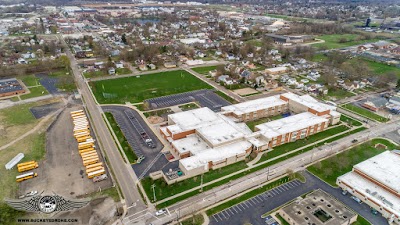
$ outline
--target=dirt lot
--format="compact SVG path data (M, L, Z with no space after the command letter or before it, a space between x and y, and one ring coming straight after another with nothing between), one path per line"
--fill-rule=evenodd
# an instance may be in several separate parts
M258 93L259 92L251 88L244 88L240 89L234 90L235 94L236 92L237 94L242 96L247 95Z
M46 135L46 155L44 160L39 162L39 167L36 171L39 177L22 182L19 190L20 194L26 193L32 190L42 191L46 194L56 193L70 199L78 198L99 190L104 190L112 186L112 182L110 178L101 182L93 183L92 180L87 178L81 158L78 152L77 143L73 136L73 124L69 112L75 110L82 109L79 105L64 110L53 124L49 128ZM104 224L114 215L116 209L111 198L103 198L94 200L87 206L81 209L75 211L57 215L58 219L62 215L66 215L70 218L77 218L81 224ZM96 218L105 217L94 221L94 217ZM99 156L102 154L97 149ZM30 215L35 217L37 215ZM92 135L95 139L93 132Z

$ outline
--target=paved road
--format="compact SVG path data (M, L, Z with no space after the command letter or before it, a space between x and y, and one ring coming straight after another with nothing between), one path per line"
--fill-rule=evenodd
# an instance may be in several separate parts
M134 173L130 167L130 165L125 164L112 137L102 116L101 108L97 106L93 97L78 68L75 58L70 51L64 39L60 36L58 36L65 48L68 57L71 63L71 67L78 87L82 95L83 99L94 129L99 142L101 143L100 147L106 154L107 160L111 166L121 190L124 197L125 203L128 207L133 206L128 209L128 214L133 214L146 209L146 205L142 201L139 193L135 184L137 179Z
M356 138L361 142L396 130L399 126L398 121L393 121L387 124L382 124L371 129L367 130L351 135L329 144L312 150L261 170L231 182L187 199L176 204L168 208L171 214L162 218L155 218L151 215L147 214L142 218L154 224L163 224L175 220L178 212L181 217L191 214L194 211L199 211L218 202L242 192L242 191L259 185L284 174L289 168L295 171L303 168L311 162L318 160L322 158L331 156L353 145L352 140ZM269 170L272 172L268 175Z
M300 181L296 180L289 182L278 187L256 196L246 201L222 211L221 212L210 217L210 225L241 225L248 222L254 225L260 225L265 224L264 219L260 217L265 213L269 212L287 203L304 194L317 189L323 190L331 195L365 218L373 224L383 225L388 224L387 220L381 216L376 216L372 214L368 205L364 204L360 204L351 199L349 195L343 196L341 188L334 188L319 179L307 171L303 171L303 175L307 178L305 183L301 183Z

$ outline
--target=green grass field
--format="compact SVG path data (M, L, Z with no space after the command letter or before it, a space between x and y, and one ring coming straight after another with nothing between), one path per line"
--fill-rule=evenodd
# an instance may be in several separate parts
M196 104L194 103L189 103L184 105L179 106L179 107L182 111L186 111L198 108L200 107Z
M352 126L361 126L362 124L362 123L355 119L350 117L343 114L342 114L340 118L341 121L344 122L345 122Z
M336 99L343 99L347 97L351 97L356 95L346 90L337 88L333 89L334 88L330 88L328 91L328 92L327 96L332 97L334 97Z
M381 75L389 72L396 72L397 75L400 79L400 68L382 63L373 61L365 58L354 58L350 60L349 63L357 63L360 59L360 61L364 61L368 66L371 71L375 74Z
M215 70L218 67L216 66L207 66L205 67L200 67L192 68L192 70L196 72L201 74L208 75L209 71Z
M340 106L343 107L345 109L349 110L358 114L369 119L374 120L380 122L385 122L389 121L389 119L381 116L373 112L368 110L354 105L350 103L349 103L345 105Z
M84 72L83 75L85 78L93 78L107 76L109 75L105 72L101 70L98 71Z
M168 95L169 95L202 89L211 89L213 88L186 71L178 70L180 71L171 71L145 75L100 81L90 82L90 85L95 96L98 102L103 104L112 103L122 104L126 102L137 103L147 99Z
M40 85L39 80L41 80L34 75L28 75L20 78L24 84L28 87L31 86L35 86Z
M313 46L318 48L323 46L329 49L341 48L356 45L365 43L370 42L375 42L381 39L376 38L368 40L357 40L358 37L361 37L361 35L355 34L333 34L331 35L326 35L318 36L317 38L325 41L325 43L321 43L313 44ZM346 39L346 42L340 43L340 41L342 38Z
M257 120L246 122L246 125L253 131L255 130L255 126L260 124L275 120L283 118L282 115L277 115L275 116L266 118L262 118Z
M28 94L21 95L20 97L22 100L31 98L36 97L37 97L49 94L45 87L41 86L35 86L37 87L33 87L29 88L30 93Z
M35 118L29 109L32 107L40 105L41 104L35 103L27 103L29 104L24 104L18 105L0 110L0 118L2 118L1 123L6 126L25 125L31 123L33 123L37 120Z
M215 93L229 102L233 104L237 104L239 102L237 101L224 93L220 91L216 91Z
M371 223L370 223L365 219L359 215L357 218L356 222L355 222L351 225L371 225Z
M204 222L204 218L201 214L197 214L195 215L190 217L190 218L184 220L179 224L184 225L202 225Z
M308 168L308 170L317 176L331 185L336 187L336 178L346 173L351 171L353 166L363 161L381 153L387 150L383 149L378 149L373 146L379 143L386 145L390 149L395 149L397 146L390 142L384 139L374 139L370 141L357 146L353 148L324 160L316 163Z
M125 154L129 161L129 163L134 164L138 158L134 152L132 148L129 144L126 138L122 132L120 128L114 118L112 114L113 113L105 112L105 115L111 126L118 140L116 140L120 143L123 150Z
M70 75L66 73L70 73L65 69L59 69L61 70L54 71L49 73L49 76L54 77L62 77L68 75Z
M133 72L129 69L127 68L117 68L116 70L116 74L121 75L125 74L129 74Z
M155 184L156 186L155 190L156 192L156 197L157 201L164 199L195 187L199 187L201 183L201 176L195 176L197 177L190 178L174 184L168 185L163 179L159 179L154 181L149 177L142 179L141 182L146 193L150 200L153 201L153 192L150 185ZM203 175L203 182L206 183L212 181L216 179L230 174L236 171L246 168L247 166L245 162L237 162L239 163L232 164L216 170L211 170ZM198 191L195 192L198 193Z
M281 225L289 225L291 224L287 222L282 216L277 213L275 216L277 217Z

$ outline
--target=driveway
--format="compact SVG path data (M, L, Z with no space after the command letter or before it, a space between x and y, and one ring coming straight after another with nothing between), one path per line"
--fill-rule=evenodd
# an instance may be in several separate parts
M381 216L376 216L372 214L368 205L364 204L360 204L351 199L349 195L343 196L340 188L334 188L319 179L307 171L303 172L306 179L306 183L302 183L297 180L292 181L270 190L220 212L210 217L210 225L242 225L246 223L250 223L254 225L258 225L265 224L264 219L260 217L263 214L274 210L304 194L317 189L321 189L328 193L368 220L373 224L383 225L388 224L387 220Z
M128 107L122 106L102 106L102 109L106 112L111 112L130 145L138 157L142 156L146 157L141 163L132 165L132 167L139 178L146 176L150 173L156 171L163 169L167 165L171 164L160 151L163 149L163 145L147 124L139 114L139 113L132 109ZM141 130L142 128L153 141L156 147L154 148L149 147L143 140L138 130ZM176 167L172 164L171 167Z

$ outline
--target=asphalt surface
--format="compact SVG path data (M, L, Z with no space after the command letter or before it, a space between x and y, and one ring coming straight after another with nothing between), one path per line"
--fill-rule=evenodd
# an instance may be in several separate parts
M304 194L317 189L323 190L352 209L372 223L381 225L388 224L387 220L381 216L375 215L372 214L369 206L365 204L360 204L353 200L349 194L345 196L340 188L333 188L310 173L306 171L303 173L306 178L306 182L302 184L299 180L294 180L277 187L231 207L211 216L210 219L210 225L241 225L246 223L250 223L254 225L258 225L265 224L265 219L260 217L265 213L272 211Z
M64 104L60 103L56 102L58 103L53 103L40 106L30 108L30 110L34 117L37 119L44 117L61 108L63 105Z
M46 74L36 74L35 76L41 79L39 81L42 86L45 87L48 92L53 95L56 94L60 94L60 92L56 86L57 82L58 82L58 78L52 77L50 77Z
M70 51L68 46L62 36L57 36L64 46L68 57L71 63L71 68L74 74L75 80L84 100L85 107L89 113L89 117L91 121L91 124L94 129L99 142L100 142L100 148L106 153L106 157L115 175L114 179L118 181L119 186L124 198L124 203L128 206L127 211L127 215L131 215L137 213L139 214L147 208L142 199L136 187L137 177L129 165L125 164L123 160L103 118L101 110L97 105L93 96L79 69L75 58Z
M141 178L146 176L150 173L160 170L169 170L169 168L175 168L178 166L178 162L170 163L166 158L160 151L163 149L163 145L156 136L151 129L139 114L139 113L132 109L128 107L120 106L102 106L103 111L112 113L121 130L125 136L129 144L135 152L138 157L143 156L146 158L139 163L132 165L132 167L138 177ZM156 146L155 148L150 148L142 139L140 134L137 129L143 128L148 135L152 139ZM129 117L134 117L133 119Z
M194 91L161 97L149 99L145 101L148 102L151 109L155 109L168 107L176 105L189 103L195 101L199 103L203 107L207 107L214 111L220 111L221 107L225 106L230 105L230 103L215 93L211 90L197 90L199 91Z

